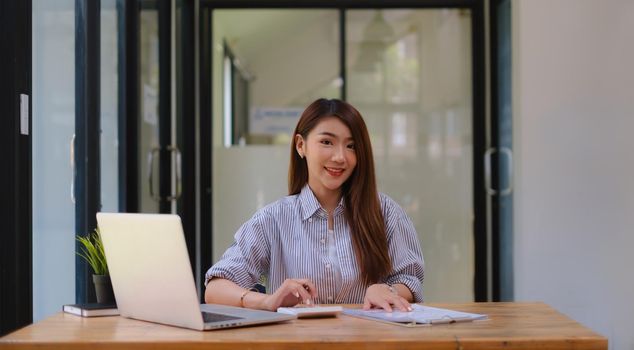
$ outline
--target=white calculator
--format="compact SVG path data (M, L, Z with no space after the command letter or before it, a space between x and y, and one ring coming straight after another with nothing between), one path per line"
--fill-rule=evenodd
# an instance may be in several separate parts
M281 313L295 315L299 318L316 318L331 317L335 317L342 312L343 308L340 306L315 306L313 307L281 307L277 309L277 313Z

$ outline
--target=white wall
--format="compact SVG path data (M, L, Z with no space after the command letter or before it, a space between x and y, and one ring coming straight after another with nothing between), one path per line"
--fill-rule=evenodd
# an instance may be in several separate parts
M541 300L583 324L609 338L610 349L634 349L634 216L634 45L634 0L518 0L513 2L514 149L516 158L515 227L515 300Z

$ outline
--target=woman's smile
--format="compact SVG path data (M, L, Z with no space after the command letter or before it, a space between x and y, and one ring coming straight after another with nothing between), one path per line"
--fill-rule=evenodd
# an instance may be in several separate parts
M344 173L345 169L341 168L335 168L325 167L325 168L329 175L330 175L334 177L338 177L342 175Z

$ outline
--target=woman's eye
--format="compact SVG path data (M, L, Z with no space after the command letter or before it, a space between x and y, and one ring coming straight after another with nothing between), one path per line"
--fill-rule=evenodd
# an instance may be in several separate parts
M321 143L325 145L330 145L333 143L329 140L322 140Z
M355 145L354 144L350 144L347 146L349 149L353 149L354 150L355 149Z

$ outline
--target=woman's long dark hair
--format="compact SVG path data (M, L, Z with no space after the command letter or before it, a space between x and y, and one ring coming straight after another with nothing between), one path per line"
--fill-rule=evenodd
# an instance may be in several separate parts
M307 107L301 116L295 129L291 146L291 150L289 170L289 195L299 194L308 181L308 167L305 159L299 157L296 148L296 135L300 135L306 140L311 130L324 118L334 116L341 120L350 130L354 142L357 161L356 167L350 177L342 186L342 192L345 202L345 215L350 227L354 251L361 270L361 276L366 284L376 283L388 276L392 269L391 262L388 252L386 229L377 190L372 149L366 125L361 115L354 107L347 103L336 99L318 99Z

